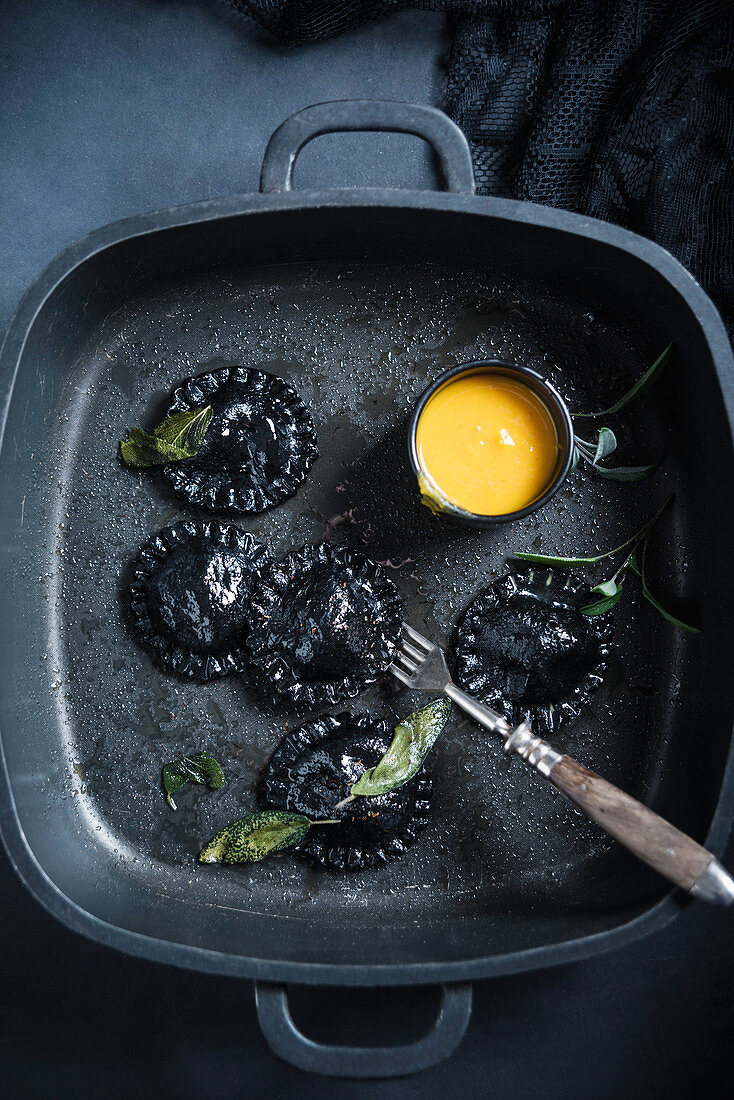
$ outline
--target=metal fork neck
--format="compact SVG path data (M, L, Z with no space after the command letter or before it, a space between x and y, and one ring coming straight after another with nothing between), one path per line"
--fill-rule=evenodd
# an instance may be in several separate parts
M445 694L481 725L492 732L500 734L504 740L504 748L506 752L515 752L547 778L556 764L562 756L541 738L537 737L525 722L514 728L501 716L469 696L450 681L444 689Z
M505 739L511 732L512 728L502 716L472 698L450 681L443 690L446 695L479 724L491 732L500 734Z

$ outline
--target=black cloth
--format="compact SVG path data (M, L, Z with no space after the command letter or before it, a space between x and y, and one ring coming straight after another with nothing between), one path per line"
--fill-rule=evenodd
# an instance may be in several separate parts
M716 302L734 332L734 4L727 0L414 0L230 0L284 42L296 45L326 37L406 7L444 11L450 14L452 33L444 107L470 139L478 191L582 212L629 227L666 247L692 271Z

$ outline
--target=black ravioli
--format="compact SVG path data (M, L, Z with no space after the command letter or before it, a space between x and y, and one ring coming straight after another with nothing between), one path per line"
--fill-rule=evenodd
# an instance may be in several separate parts
M400 635L404 604L396 587L381 567L357 551L322 544L302 547L266 569L252 599L252 626L246 640L252 665L261 689L272 698L312 707L355 696L385 671L395 652Z
M546 569L526 569L501 577L471 602L458 629L456 648L456 672L459 685L516 725L527 720L536 734L546 735L577 714L590 700L606 672L611 629L601 618L584 615L578 609L590 600L588 586L574 576Z
M247 664L242 636L251 613L249 599L262 567L270 560L265 546L236 526L217 523L186 521L164 529L141 548L133 566L133 579L129 588L129 603L134 629L159 666L186 679L205 681L242 671Z
M289 732L277 748L264 772L260 786L260 799L262 806L302 813L313 819L339 818L339 825L314 826L295 850L311 862L341 870L362 869L381 865L396 859L405 852L428 822L432 787L430 776L424 767L405 785L382 796L367 799L360 797L335 814L334 805L348 796L350 787L366 769L375 766L387 750L394 731L387 721L345 712L334 716L324 716Z
M210 404L214 412L196 457L163 466L163 474L178 495L210 511L235 514L258 513L293 495L304 480L319 452L315 430L310 413L294 389L277 376L257 369L231 365L187 380L176 391L166 416Z

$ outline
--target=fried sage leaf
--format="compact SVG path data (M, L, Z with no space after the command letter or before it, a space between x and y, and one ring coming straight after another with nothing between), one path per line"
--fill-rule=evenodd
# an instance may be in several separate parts
M252 863L260 861L269 855L286 849L296 844L306 836L313 822L302 814L277 810L267 810L253 813L228 825L214 836L199 853L199 861L203 863Z
M285 810L306 815L310 819L339 818L338 829L313 828L297 848L297 856L311 863L343 872L359 871L382 866L403 856L429 822L432 782L425 768L420 769L410 782L380 798L366 800L350 795L340 804L335 805L335 798L385 755L394 734L394 723L367 713L356 714L346 711L335 715L323 715L289 731L276 749L263 773L258 791L262 808Z
M170 445L188 452L191 457L199 450L212 416L212 405L207 405L199 408L179 412L167 418L154 431L155 437Z
M146 467L165 464L194 457L198 452L212 416L212 407L208 405L203 407L177 413L166 419L150 433L138 428L129 429L127 440L121 442L120 449L124 462L130 467Z
M417 773L431 748L446 725L451 709L451 701L442 698L413 713L397 726L388 750L376 766L364 772L357 782L350 787L351 796L373 797L385 794L406 783Z
M187 456L186 452L170 444L139 428L130 428L128 435L128 439L120 443L120 452L124 462L129 466L138 468L158 465L167 462L179 461Z
M203 751L166 764L163 768L163 784L167 799L172 809L177 808L172 796L176 793L188 782L204 784L213 790L222 787L225 781L223 770L215 758L208 751Z

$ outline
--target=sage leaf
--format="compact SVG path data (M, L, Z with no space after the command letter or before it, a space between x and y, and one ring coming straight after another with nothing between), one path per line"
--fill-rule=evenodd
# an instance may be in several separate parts
M129 429L127 440L121 442L120 448L123 461L130 467L146 467L159 465L194 457L198 452L212 416L212 407L209 405L192 410L188 410L177 413L162 422L150 433L138 428Z
M610 428L602 427L595 445L576 437L575 454L586 462L601 476L611 480L628 481L638 481L650 476L658 469L659 464L642 466L613 468L601 466L601 460L616 450L618 445L615 434Z
M298 813L276 810L268 810L251 814L228 825L215 835L202 849L198 858L201 863L252 863L260 861L269 855L286 849L296 844L306 836L313 822L307 817Z
M651 476L656 472L659 467L659 463L650 465L610 468L597 465L595 467L596 472L601 476L608 479L625 482L633 482L643 480Z
M655 526L674 499L674 494L670 493L653 517L636 532L617 547L593 557L578 557L574 558L524 553L515 553L514 557L552 567L562 567L592 565L606 558L612 557L631 547L613 577L594 586L591 592L601 599L591 601L580 609L582 613L592 616L602 614L614 607L621 598L624 578L628 569L640 578L643 596L656 608L663 618L681 630L691 633L701 633L700 629L687 623L668 612L651 592L647 584L645 567L647 548L651 533ZM605 472L601 467L597 467L600 473Z
M167 799L172 809L177 810L173 797L187 782L204 784L213 789L221 788L225 781L223 770L215 758L207 750L181 758L173 762L165 764L163 768L163 784Z
M595 419L612 415L619 411L650 387L657 379L670 361L673 347L672 341L652 365L623 396L607 409L600 412L590 413L573 414L573 419L584 419L588 418Z
M390 746L376 766L365 771L358 781L351 786L350 795L357 796L373 797L388 793L409 781L417 772L445 726L451 711L451 702L447 699L441 698L414 712L396 727Z
M515 552L513 556L520 559L551 567L562 568L595 564L604 559L612 557L634 542L633 551L641 543L643 539L656 523L674 499L674 494L671 492L653 517L643 525L640 529L618 546L592 557L581 557L555 556L521 552Z
M695 634L702 633L700 629L687 623L673 615L664 608L652 593L647 585L646 568L646 558L649 539L649 533L642 543L641 563L639 564L631 559L630 564L639 577L643 595L664 619L682 631Z
M121 455L126 465L133 467L146 467L164 464L170 461L179 461L184 458L189 457L187 452L164 441L139 428L129 429L128 439L121 442L120 447Z
M605 426L600 429L593 460L593 465L597 466L599 462L617 449L617 440L613 431Z
M580 609L581 613L590 616L594 616L604 614L616 605L622 597L623 590L620 585L613 594L602 599L588 604L584 606Z
M612 578L604 582L599 583L591 589L591 592L607 597L614 596L622 586L621 584L617 584L616 579Z
M689 624L678 618L666 610L653 595L643 581L642 586L643 597L648 600L664 619L682 631L695 634L701 634L701 629Z
M153 434L167 444L189 452L192 458L199 450L213 413L212 406L208 405L191 410L182 411L173 415L165 420L155 429Z
M533 563L559 568L564 568L594 564L606 557L609 554L604 554L592 557L569 557L548 555L520 552L515 552L513 556L520 559Z

